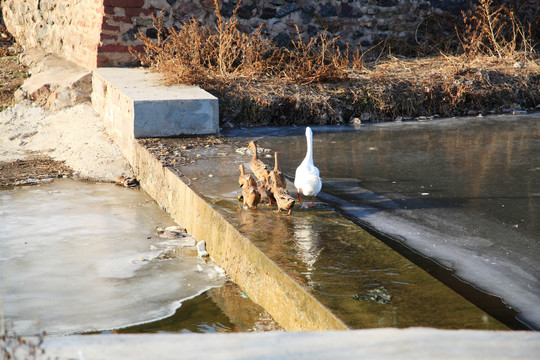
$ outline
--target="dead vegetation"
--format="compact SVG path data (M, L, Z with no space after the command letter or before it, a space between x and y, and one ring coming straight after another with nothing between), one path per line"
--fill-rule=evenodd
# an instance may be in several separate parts
M19 52L20 48L10 33L6 30L5 26L0 24L0 111L2 111L8 107L13 105L14 101L14 93L22 84L25 78L29 76L26 67L20 63L15 55Z
M172 27L165 28L161 19L154 17L154 22L157 32L157 41L140 33L138 37L145 45L145 52L136 54L144 66L149 66L154 70L162 74L165 84L210 85L216 87L225 87L230 81L253 80L274 80L278 83L297 83L304 84L340 80L348 77L349 59L348 52L342 52L335 43L337 39L329 39L326 31L306 43L298 33L298 40L293 41L291 48L280 48L261 35L261 28L250 34L241 33L237 28L238 22L235 11L229 20L225 20L220 14L218 1L214 0L217 19L214 28L205 27L194 19L189 20L178 30ZM355 59L359 62L358 55Z
M160 18L156 18L157 40L138 35L145 45L145 52L137 54L142 64L162 74L165 84L197 84L220 98L221 125L225 127L303 124L342 124L354 119L369 121L425 116L452 116L534 109L540 102L540 63L531 31L531 24L524 26L518 20L513 10L489 0L479 0L477 6L463 16L463 24L458 24L453 35L445 36L445 46L426 37L422 40L418 39L416 48L406 54L414 52L422 57L407 58L396 54L399 49L389 40L363 52L350 53L348 45L345 49L337 47L336 38L331 38L324 32L306 42L299 33L289 48L279 47L261 35L260 29L249 35L238 31L236 13L229 19L222 18L219 11L219 2L215 1L217 21L214 27L205 27L193 19L176 29L164 27Z

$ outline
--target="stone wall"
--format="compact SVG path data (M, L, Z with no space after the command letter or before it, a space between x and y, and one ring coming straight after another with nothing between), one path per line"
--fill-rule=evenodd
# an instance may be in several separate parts
M407 41L414 41L418 24L427 16L434 13L458 14L468 5L468 0L325 0L321 1L305 0L242 0L238 6L239 0L219 0L221 16L228 19L235 11L239 21L238 30L249 34L262 25L262 33L284 47L298 37L298 32L305 40L327 29L329 36L339 36L341 44L348 43L353 49L368 48L389 37L401 38ZM166 26L173 26L186 21L192 16L207 26L215 23L215 4L213 0L145 0L145 5L165 10L162 14ZM155 31L149 24L136 24L133 29L132 33L142 30L149 37L156 36Z
M142 47L135 35L141 32L150 37L157 37L156 31L153 27L152 15L162 15L166 26L176 26L193 16L204 24L212 25L216 18L214 0L24 0L2 0L2 11L7 28L16 38L18 42L27 47L39 46L50 52L58 54L89 69L99 66L121 66L133 64L135 60L129 51L130 47L140 51ZM308 38L326 29L330 36L340 36L340 42L350 44L353 49L367 48L389 37L396 37L414 41L417 25L430 13L452 12L457 13L466 6L467 0L325 0L321 1L301 0L243 0L238 6L238 0L219 0L221 15L229 18L236 10L239 21L239 30L248 33L262 25L262 33L283 46L297 38L297 27L301 37Z

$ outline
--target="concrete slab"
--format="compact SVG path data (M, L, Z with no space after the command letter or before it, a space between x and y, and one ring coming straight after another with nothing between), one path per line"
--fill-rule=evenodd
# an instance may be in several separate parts
M215 134L219 133L218 99L212 95L198 87L192 86L167 86L161 85L159 75L142 68L99 68L93 71L92 86L92 103L94 108L101 116L115 139L121 138L128 139L147 137L162 137L182 135Z
M79 359L207 359L368 359L530 359L537 359L540 352L540 334L532 332L502 332L461 330L457 331L439 330L424 328L399 329L385 329L319 332L291 332L212 334L200 334L118 335L72 336L46 339L42 347L46 350L42 358Z

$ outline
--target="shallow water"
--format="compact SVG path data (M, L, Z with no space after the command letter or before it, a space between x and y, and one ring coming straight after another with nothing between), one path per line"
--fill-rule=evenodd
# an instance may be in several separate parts
M191 256L176 259L160 260L155 257L166 249L181 248L181 241L167 241L158 237L154 228L176 225L144 192L122 188L114 185L59 180L47 185L0 191L0 221L2 228L0 235L0 297L8 329L20 335L36 334L43 331L56 335L121 328L132 325L156 321L173 315L186 299L192 298L212 288L222 286L225 281L221 270L213 263Z
M448 119L425 122L389 123L363 126L357 129L314 128L314 160L321 173L324 183L320 199L330 204L372 231L414 250L451 270L461 279L488 293L501 297L506 304L520 312L518 318L532 327L540 328L540 237L540 116L497 116L486 118ZM292 178L305 153L304 128L292 129L265 129L250 131L249 137L260 137L259 145L280 152L281 169ZM243 137L247 135L237 131L233 135Z
M481 329L505 329L503 325L433 278L427 273L358 226L323 204L314 209L296 209L290 217L276 214L274 209L263 206L257 211L247 211L233 202L218 201L218 208L269 257L298 282L303 285L323 304L352 328L399 327L421 326L454 329L466 328ZM355 295L363 294L383 286L392 297L388 305L355 299Z

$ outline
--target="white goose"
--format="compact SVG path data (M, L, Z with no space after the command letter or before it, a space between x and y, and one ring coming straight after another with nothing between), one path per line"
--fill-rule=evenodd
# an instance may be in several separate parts
M322 187L322 182L319 176L319 169L313 165L313 134L311 128L307 126L306 130L307 152L305 158L296 170L294 184L297 190L297 195L300 203L302 204L302 200L300 194L300 192L306 196L312 196L312 202L310 206L314 205L315 196L319 193Z

